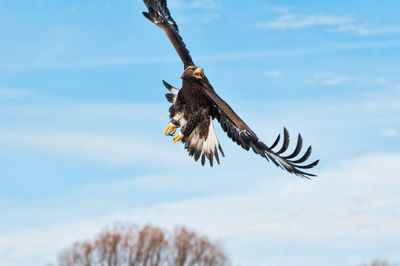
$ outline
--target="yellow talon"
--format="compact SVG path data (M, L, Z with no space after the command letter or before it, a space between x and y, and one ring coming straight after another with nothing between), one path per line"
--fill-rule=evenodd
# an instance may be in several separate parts
M164 132L165 135L173 135L176 131L176 127L170 123L167 127Z
M180 131L178 134L173 137L173 143L175 143L182 140L183 139L183 135Z

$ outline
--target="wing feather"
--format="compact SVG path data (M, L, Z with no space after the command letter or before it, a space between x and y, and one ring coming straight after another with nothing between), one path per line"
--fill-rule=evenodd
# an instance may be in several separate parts
M303 169L311 169L319 163L319 159L309 164L301 165L310 157L312 149L310 145L304 154L300 159L292 160L300 154L303 144L303 139L299 133L295 150L289 155L285 156L281 155L288 150L290 139L289 134L286 128L283 129L283 142L281 148L277 151L274 150L280 141L280 134L276 139L273 144L269 147L260 140L257 136L240 118L225 101L224 101L217 95L212 87L206 79L205 89L205 93L214 104L214 108L213 113L221 125L222 128L232 140L246 150L251 149L257 154L269 160L277 166L284 169L289 172L307 179L316 175L300 170Z
M276 147L280 140L280 134L279 134L276 139L274 143L270 146L270 149L274 149Z
M296 164L305 162L310 156L312 151L312 147L310 146L309 146L305 153L300 159L293 161L292 162Z
M284 138L283 136L284 141L282 146L280 150L277 152L276 153L276 154L280 154L286 151L289 145L289 136L288 132L286 128L284 128Z
M142 12L145 17L156 25L163 29L169 39L180 57L184 65L184 70L189 66L194 65L193 61L188 50L185 45L182 38L179 34L179 30L177 25L171 15L169 10L167 6L166 0L143 0L148 9L148 12Z
M295 157L300 153L302 146L303 141L301 136L299 133L298 138L298 139L296 147L292 154L289 155L284 157L286 159L291 159Z

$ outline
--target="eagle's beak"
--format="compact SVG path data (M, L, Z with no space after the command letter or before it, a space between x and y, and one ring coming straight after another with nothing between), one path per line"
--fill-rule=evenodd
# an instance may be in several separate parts
M201 79L202 78L201 76L203 73L203 69L200 67L198 67L198 69L197 67L193 73L193 75L197 78Z

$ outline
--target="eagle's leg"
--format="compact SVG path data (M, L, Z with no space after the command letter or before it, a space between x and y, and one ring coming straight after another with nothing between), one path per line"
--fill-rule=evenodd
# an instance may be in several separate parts
M180 125L179 122L178 122L174 119L172 119L168 125L164 132L165 135L172 136L175 134L177 127L181 126Z
M185 136L190 136L195 129L197 125L201 122L204 117L204 114L202 109L200 109L195 112L190 114L188 120L187 118L187 123L183 126L182 127L180 132L178 133L184 141L185 141Z
M183 139L183 135L181 131L179 131L173 138L173 143L175 143L182 140Z
M175 134L176 130L177 127L171 122L170 122L166 129L165 128L164 134L169 136L173 136Z

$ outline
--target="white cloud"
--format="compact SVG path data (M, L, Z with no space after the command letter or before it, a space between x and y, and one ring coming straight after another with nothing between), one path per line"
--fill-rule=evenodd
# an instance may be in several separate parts
M356 84L362 86L373 86L387 88L391 90L396 91L396 79L393 79L393 77L375 76L377 77L362 75L364 74L356 75L342 74L327 72L317 72L312 74L312 77L305 82L311 84L317 84L323 86L333 86L340 85L346 83L350 83Z
M24 97L30 94L31 93L25 90L16 89L0 88L0 99L2 98L11 99Z
M367 110L374 111L387 111L391 112L393 111L397 112L400 111L400 100L394 99L393 98L393 97L388 96L390 97L381 97L377 99L367 101L362 104L362 107Z
M307 83L314 84L316 84L324 86L333 86L342 84L352 79L348 76L344 75L340 75L333 73L327 73L321 72L319 73L315 73L312 75L312 79L307 81Z
M265 76L273 78L277 78L277 77L281 76L281 71L279 70L270 70L265 72Z
M195 21L198 26L199 23L203 23L206 24L212 22L216 20L220 17L220 14L212 12L197 12L197 13L189 15L187 14L183 15L179 15L175 17L175 20L179 22L177 23L190 23L194 21Z
M27 148L46 152L62 156L66 155L76 159L98 160L104 162L114 165L125 165L150 164L159 163L165 165L174 164L174 161L166 160L166 158L177 157L179 152L169 151L167 142L159 143L152 141L143 133L129 136L123 135L91 132L63 131L37 131L24 129L20 131L14 130L0 130L0 145L11 146L15 148Z
M342 51L348 51L364 49L385 48L396 47L400 46L400 41L378 41L374 42L340 42L319 48L307 49L273 50L269 50L247 51L243 50L233 51L229 51L225 53L211 54L204 54L196 57L202 61L221 61L244 60L248 60L262 58L276 57L296 55L313 54L319 54ZM142 57L110 58L95 60L78 61L68 62L43 62L39 63L33 62L29 62L21 64L12 64L0 65L0 69L11 70L37 69L68 68L91 68L103 66L133 65L138 64L149 64L169 62L180 62L179 56L173 56L171 57ZM198 16L199 20L205 23L218 18L218 14L204 14ZM180 17L184 20L194 19L191 17Z
M5 254L0 258L0 262L9 265L40 265L28 260L38 257L42 263L54 258L61 249L75 240L91 237L104 226L116 220L132 222L142 224L150 223L170 228L178 224L183 224L215 238L236 240L236 245L269 245L273 243L296 241L305 244L320 241L327 247L335 248L333 239L344 239L353 243L354 239L359 239L358 245L361 249L363 239L369 239L372 244L375 239L400 238L398 227L400 223L400 183L398 179L398 166L400 162L400 154L371 154L334 165L322 172L319 178L311 181L292 178L265 180L263 185L257 184L251 191L232 194L159 203L149 207L115 211L109 215L76 222L72 224L59 224L47 229L22 231L3 233L0 237L0 253ZM236 250L233 254L233 260L244 261L250 259ZM271 260L282 260L282 256L269 254ZM225 242L229 252L232 243ZM301 257L300 252L293 255ZM346 253L340 256L351 256Z
M260 22L254 25L257 28L266 28L278 30L296 29L320 26L325 26L329 31L340 32L352 32L361 35L386 34L396 34L400 33L400 25L388 25L374 26L367 23L362 23L352 16L342 16L321 14L299 15L292 14L290 11L286 10L279 16L275 20Z
M191 0L187 1L177 0L169 0L168 3L169 8L174 9L192 8L193 9L210 9L215 7L215 3L214 0Z
M382 133L383 136L388 137L396 137L400 136L400 134L398 130L394 129L386 129L388 130L384 130Z
M196 58L202 61L225 61L250 60L254 59L275 57L290 56L310 54L321 54L342 51L348 51L364 49L384 48L391 47L396 47L400 46L400 41L384 41L382 42L350 42L332 43L331 45L320 48L306 49L273 50L243 51L231 51L226 53L222 53L211 55L201 55Z
M9 69L13 70L28 69L35 69L58 68L74 68L78 67L85 68L90 68L102 66L130 65L137 64L150 64L162 62L175 62L179 61L179 57L142 57L134 57L129 58L110 58L95 60L78 61L70 62L66 61L62 62L32 62L17 64L12 64L0 65L0 69Z
M268 21L259 23L255 25L258 28L268 28L281 30L290 29L296 29L317 26L330 26L346 24L354 21L355 19L351 17L344 17L329 15L308 15L302 16L294 15L289 13L279 16L275 21Z
M375 27L368 24L348 24L344 25L340 25L332 30L332 31L341 32L352 32L356 33L360 35L366 35L387 34L396 34L400 33L400 26L387 26Z

